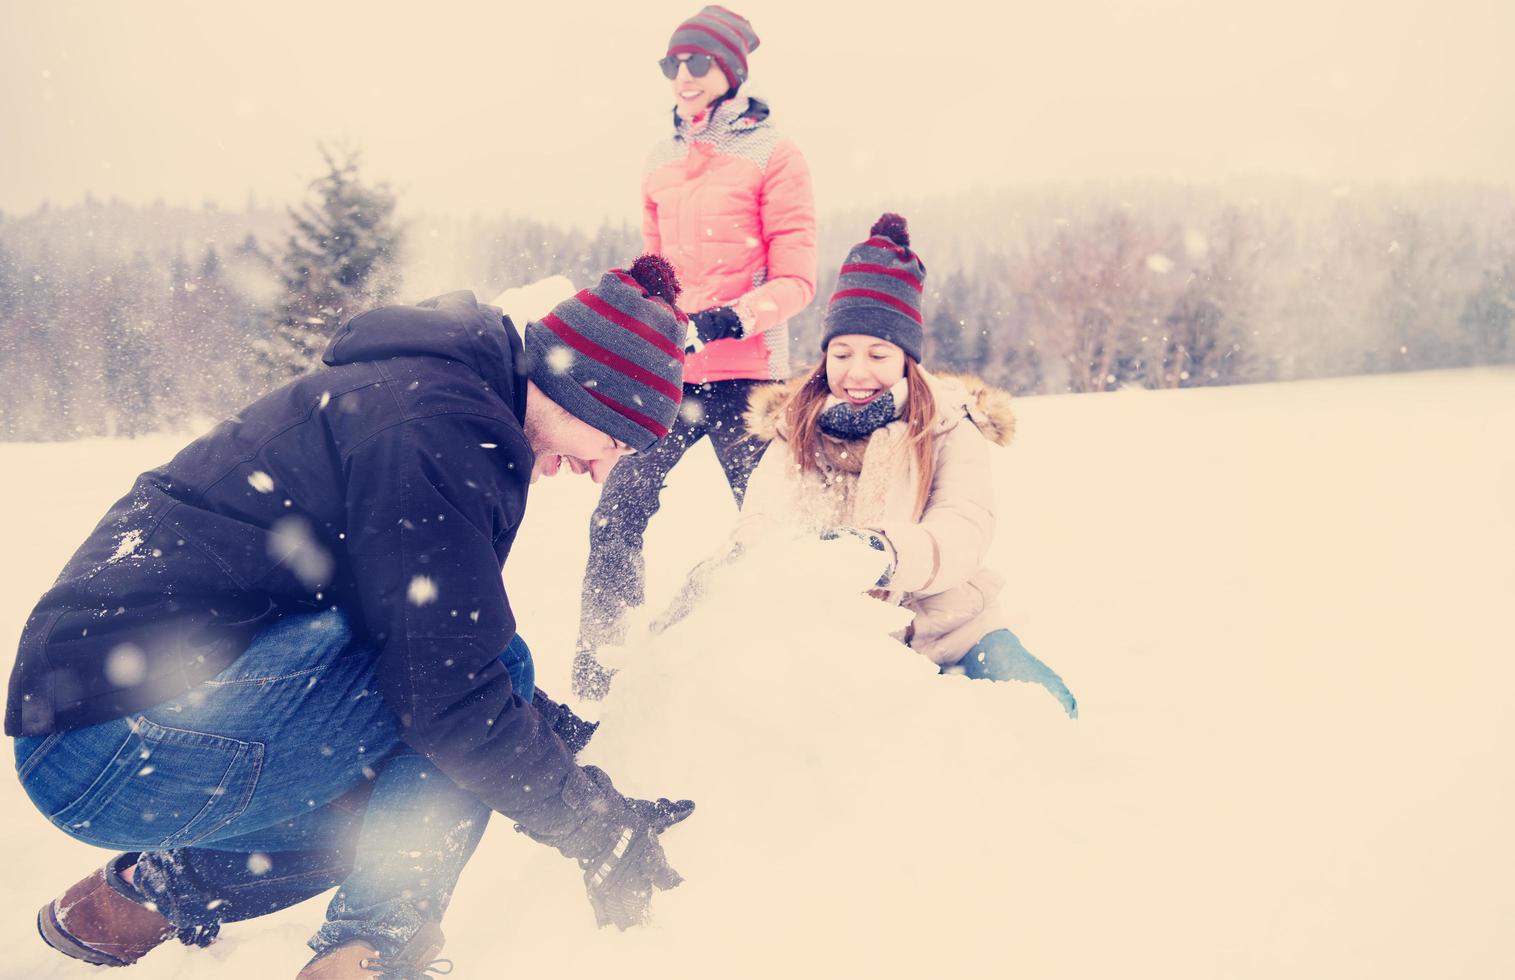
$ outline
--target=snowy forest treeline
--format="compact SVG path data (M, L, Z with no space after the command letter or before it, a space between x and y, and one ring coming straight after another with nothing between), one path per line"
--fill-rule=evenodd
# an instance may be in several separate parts
M1272 184L1249 189L1155 184L1034 188L889 204L910 218L914 243L927 264L928 363L940 369L973 371L1019 394L1232 384L1515 361L1515 192L1469 184L1355 188L1306 183ZM406 217L389 187L365 183L355 160L326 157L327 172L312 184L310 198L296 207L186 208L95 200L0 218L0 440L45 440L142 433L224 414L314 364L327 335L348 315L376 302L415 300L453 288L470 288L486 300L502 289L562 273L580 287L638 254L639 235L631 224L606 224L594 233L515 217ZM878 214L822 212L819 301L791 324L796 370L816 359L822 311L841 259Z

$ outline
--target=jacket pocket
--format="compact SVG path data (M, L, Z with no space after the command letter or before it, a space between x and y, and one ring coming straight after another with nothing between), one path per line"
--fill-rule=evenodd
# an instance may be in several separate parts
M112 847L164 849L189 846L218 833L246 810L261 772L264 745L212 734L169 728L140 716L128 719L132 730L119 750L81 797L48 817L56 826L80 840Z
M986 610L1003 588L1004 580L999 574L984 567L966 581L943 592L924 596L913 596L905 603L916 612L916 636L924 640L934 640L966 625Z
M982 568L970 578L969 584L979 592L983 600L983 604L980 611L993 603L1003 589L1005 582L1004 576L988 568Z

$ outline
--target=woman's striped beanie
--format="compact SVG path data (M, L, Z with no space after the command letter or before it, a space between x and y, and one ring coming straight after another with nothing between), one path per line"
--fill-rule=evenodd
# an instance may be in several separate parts
M921 361L924 336L921 303L926 270L919 256L911 250L907 222L901 215L886 213L871 227L870 238L851 249L840 271L836 289L831 298L824 318L823 353L833 336L849 334L871 335L896 344L917 362Z
M747 19L721 6L708 4L697 14L681 23L670 39L667 54L671 56L687 53L703 53L711 56L721 68L732 90L739 88L748 78L747 56L758 48L760 40Z
M668 434L681 402L685 336L689 320L676 306L680 288L672 267L663 258L645 254L627 270L613 269L605 273L598 285L578 292L537 321L527 322L524 341L528 377L551 399L575 417L642 452Z

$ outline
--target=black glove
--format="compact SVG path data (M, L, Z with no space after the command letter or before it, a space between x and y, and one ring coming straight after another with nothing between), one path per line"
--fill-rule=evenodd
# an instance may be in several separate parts
M691 314L690 319L694 325L700 343L704 344L719 340L741 338L744 332L741 317L730 307L719 307Z
M532 704L547 725L568 747L572 755L576 756L584 749L599 726L599 722L588 722L578 716L566 705L555 702L539 688L534 693Z
M680 884L683 880L668 863L659 839L661 833L693 812L695 804L690 800L672 801L661 798L657 801L627 800L632 819L620 832L610 846L594 857L580 862L585 871L586 890L600 928L613 923L620 930L642 923L646 917L654 889L667 890Z
M895 564L893 555L881 536L873 531L846 526L840 526L821 532L820 539L824 541L841 540L845 538L854 538L867 544L873 549L882 553L886 557L881 565L882 571L874 585L877 589L886 587L895 570Z
M535 833L517 824L516 829L578 861L583 870L586 890L600 928L611 923L623 930L645 920L653 891L674 888L683 880L667 863L658 836L694 811L694 803L688 800L672 801L662 798L655 801L622 798L606 774L595 766L585 766L564 784L564 802L583 817L577 827L563 835Z

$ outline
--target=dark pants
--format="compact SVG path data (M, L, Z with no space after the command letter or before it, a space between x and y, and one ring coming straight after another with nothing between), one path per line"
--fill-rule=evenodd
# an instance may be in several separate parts
M573 673L573 689L579 697L602 698L608 687L608 676L593 656L600 645L623 642L625 609L643 604L645 569L642 552L646 528L658 508L667 476L689 448L708 435L739 509L742 503L747 482L766 445L748 436L743 417L751 390L765 381L732 380L685 386L680 413L669 435L649 450L620 460L606 481L590 524L590 550L582 590L580 627Z
M220 923L265 915L340 885L322 928L310 943L318 953L360 937L388 956L396 952L428 921L440 921L460 873L483 833L491 810L401 741L396 717L375 688L372 651L356 640L344 613L336 611L284 617L260 634L242 656L218 676L141 714L69 731L15 740L19 777L30 798L55 826L84 843L141 853L133 884L193 943L212 939ZM518 636L502 656L521 695L529 700L533 681L530 653Z

